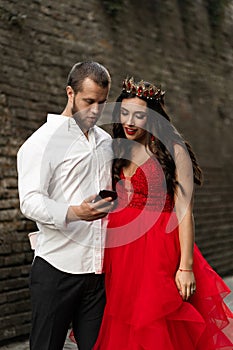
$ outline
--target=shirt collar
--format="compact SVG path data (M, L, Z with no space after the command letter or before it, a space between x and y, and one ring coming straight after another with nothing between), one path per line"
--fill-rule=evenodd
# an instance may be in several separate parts
M50 112L47 116L47 122L49 125L51 124L58 127L62 125L63 123L67 130L67 131L71 131L76 133L76 134L81 136L84 135L78 124L76 122L74 118L72 117L62 115L54 114L50 114ZM95 126L89 129L89 136L94 134Z
M48 114L47 117L47 123L50 125L56 126L60 126L64 123L65 126L67 124L68 127L68 121L69 117L62 115L52 114Z
M68 129L69 127L69 131L75 132L78 135L84 135L83 131L81 129L73 117L70 117L69 120L68 125L69 123ZM90 128L88 132L88 133L90 139L90 135L94 135L95 126L91 128Z

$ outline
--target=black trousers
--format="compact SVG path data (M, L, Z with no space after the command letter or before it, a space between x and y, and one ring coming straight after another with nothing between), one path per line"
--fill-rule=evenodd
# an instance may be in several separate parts
M30 350L62 350L64 345L68 329L71 323L78 346L79 350L91 350L97 338L102 318L105 302L104 275L100 275L92 273L74 275L60 271L52 266L42 258L36 257L33 263L30 276L30 284L32 307L32 324L30 338Z

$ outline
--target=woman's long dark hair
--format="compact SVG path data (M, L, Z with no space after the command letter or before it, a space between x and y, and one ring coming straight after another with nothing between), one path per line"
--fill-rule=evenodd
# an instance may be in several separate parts
M178 144L188 151L192 163L194 183L201 185L202 183L202 172L199 166L195 155L189 143L182 138L173 125L164 108L163 99L159 100L153 99L148 99L144 97L139 97L146 101L149 113L148 112L147 138L146 145L159 162L163 170L166 180L167 192L173 196L176 190L178 184L176 178L176 168L174 160L174 144ZM120 122L120 112L122 100L136 97L134 94L123 91L116 101L117 102L113 111L113 139L114 137L113 147L115 154L115 159L113 163L113 185L115 185L120 178L120 174L122 167L126 166L129 161L130 151L129 147L126 148L123 141L126 137L121 123ZM149 83L145 83L146 87L150 85Z

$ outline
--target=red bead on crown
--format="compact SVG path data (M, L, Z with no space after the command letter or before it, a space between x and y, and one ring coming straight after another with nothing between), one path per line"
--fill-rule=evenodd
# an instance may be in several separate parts
M135 82L133 77L129 78L124 79L122 87L122 91L124 92L131 93L131 94L139 97L143 97L147 99L149 99L162 100L164 96L165 92L166 91L162 91L160 87L155 87L157 86L153 85L146 86L143 80L142 80L138 83Z

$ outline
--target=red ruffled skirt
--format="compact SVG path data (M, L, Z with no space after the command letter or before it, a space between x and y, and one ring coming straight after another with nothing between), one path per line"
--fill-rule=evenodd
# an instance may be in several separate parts
M108 238L107 239L108 247L105 254L104 268L106 275L106 289L107 301L101 328L94 350L221 350L233 350L233 315L222 300L230 291L221 278L216 274L203 257L195 245L194 250L194 272L196 280L196 293L187 301L183 301L175 284L175 275L180 261L180 251L178 229L174 227L171 232L167 234L167 225L171 217L171 213L165 212L159 214L154 224L155 213L143 211L143 220L134 220L141 215L141 210L127 208L123 211L110 214ZM126 232L131 232L131 237L125 238ZM142 234L145 227L145 223L148 228L147 232Z

